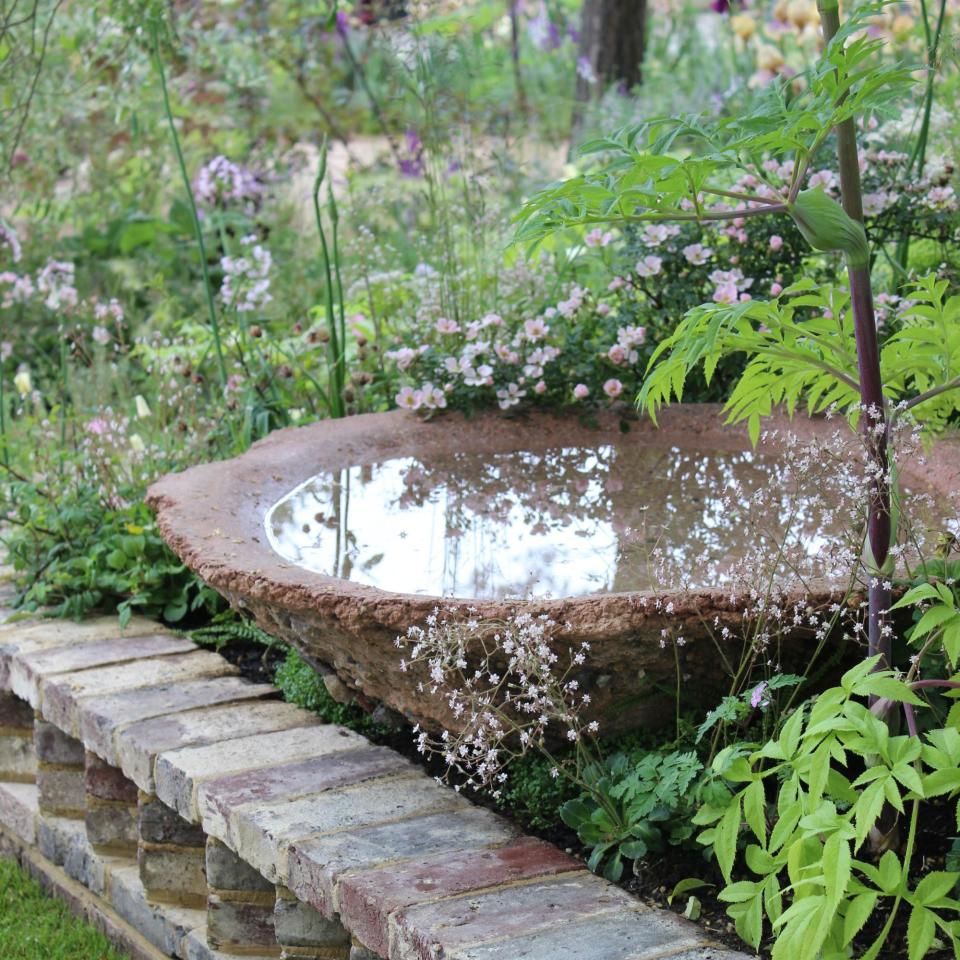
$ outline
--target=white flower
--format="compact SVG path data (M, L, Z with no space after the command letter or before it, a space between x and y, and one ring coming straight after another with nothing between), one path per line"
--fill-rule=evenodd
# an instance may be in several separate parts
M635 269L638 275L642 277L652 277L660 273L662 265L662 258L654 255L647 255L637 262Z

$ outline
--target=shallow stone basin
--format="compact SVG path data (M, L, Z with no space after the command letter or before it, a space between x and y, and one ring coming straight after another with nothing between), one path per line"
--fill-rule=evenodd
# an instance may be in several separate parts
M680 591L653 590L644 566L644 549L622 534L638 525L637 503L628 498L615 508L622 490L652 479L626 475L604 488L605 508L623 521L602 526L609 543L592 546L596 526L577 530L577 498L567 510L559 548L537 552L540 522L516 506L524 497L507 484L505 507L489 470L476 490L491 499L457 511L466 528L433 532L429 543L414 530L409 555L377 549L398 536L379 477L406 482L402 495L419 511L435 509L436 475L424 490L421 466L442 476L451 463L496 464L517 451L533 452L535 463L518 468L536 488L545 464L562 474L578 462L584 478L567 487L588 503L596 459L564 461L555 452L612 449L637 472L653 453L670 463L695 450L722 471L735 462L777 455L776 441L764 441L753 454L744 429L723 426L718 406L681 404L663 412L659 429L647 420L633 421L625 434L619 416L601 413L591 425L542 413L508 419L492 412L468 419L451 413L425 423L401 411L328 421L273 433L242 456L162 478L147 493L166 541L191 569L272 634L294 645L326 678L329 690L339 698L354 696L365 706L381 704L433 729L450 723L443 701L416 692L417 675L400 671L395 638L426 618L450 591L480 619L501 619L523 605L570 625L563 645L590 641L590 657L578 679L593 698L592 709L608 730L656 720L676 690L678 658L684 689L702 705L712 703L728 684L706 625L740 624L740 606L723 587L694 585ZM723 564L724 538L743 538L744 531L724 522L709 503L686 518L680 513L685 546L676 559L688 566L707 559ZM906 481L948 495L958 487L960 446L944 441L921 470L904 472ZM512 518L493 531L495 550L471 554L465 577L451 567L449 555L436 559L431 543L476 538L487 515ZM771 424L803 438L835 432L836 424L800 418ZM704 498L694 495L705 476L695 470L681 478L679 505ZM823 581L804 594L815 607L830 602L836 593ZM784 666L803 659L805 638L795 633L792 649L780 652ZM546 585L556 591L552 599L508 599ZM685 636L683 648L660 644L664 629ZM347 475L355 477L352 508L344 499ZM314 490L305 483L317 475L331 479ZM416 483L409 482L409 464L416 465ZM739 637L728 654L739 659ZM547 483L546 502L558 495Z

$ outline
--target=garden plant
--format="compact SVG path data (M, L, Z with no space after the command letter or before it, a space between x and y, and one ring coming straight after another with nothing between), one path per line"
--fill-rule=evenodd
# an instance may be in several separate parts
M589 24L611 0L200 4L12 0L0 12L0 562L13 565L20 613L66 617L147 615L225 653L300 705L423 760L435 773L581 855L591 870L777 960L960 956L960 572L956 520L903 481L960 416L960 160L958 8L954 0L909 2L651 0L644 5L642 59L628 69L599 53ZM690 640L679 626L662 634L668 724L616 736L582 712L591 702L592 651L529 599L494 623L451 600L398 639L397 668L411 672L463 722L444 734L396 727L397 718L335 701L311 665L239 614L173 556L143 498L161 475L240 454L278 428L399 408L438 427L487 409L509 419L544 410L588 424L607 418L625 432L677 401L718 403L756 446L780 412L831 421L836 431L813 442L782 437L775 481L756 491L732 485L717 494L718 516L746 547L736 565L717 573L740 627L705 622L720 693L708 703L684 676ZM453 529L467 500L539 510L559 466L545 462L511 486L491 456L446 518ZM649 563L663 582L643 603L659 616L691 581L690 558L653 546ZM551 523L613 510L608 481L642 484L595 457L596 496L552 505ZM405 476L405 495L426 502L451 481L442 464ZM835 545L809 557L800 528L814 516L843 530ZM837 586L829 604L811 602L819 577Z

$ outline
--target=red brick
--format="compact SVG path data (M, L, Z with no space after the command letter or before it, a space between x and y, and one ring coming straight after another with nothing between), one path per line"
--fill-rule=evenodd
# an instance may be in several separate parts
M638 901L622 890L584 870L580 873L546 881L508 887L401 909L391 919L390 960L403 960L441 956L457 947L516 937L565 923L606 915L619 915L638 908Z
M400 755L385 747L364 746L325 756L247 771L202 783L197 793L197 808L205 830L213 836L227 836L231 810L250 803L263 804L300 797L382 776L413 771L411 764Z
M85 768L85 789L87 794L102 800L115 801L136 807L138 802L138 791L136 785L126 777L120 769L108 764L94 754L88 751L86 755Z
M575 871L583 867L580 863L553 846L534 838L522 837L500 848L453 852L425 860L421 858L403 863L388 865L380 869L348 873L341 878L337 893L337 903L342 920L366 946L383 956L387 956L388 938L388 917L397 910L448 896L454 896L503 884Z

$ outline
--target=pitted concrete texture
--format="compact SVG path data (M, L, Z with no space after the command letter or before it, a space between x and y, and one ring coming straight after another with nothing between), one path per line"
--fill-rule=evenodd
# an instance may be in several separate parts
M154 775L157 795L169 806L191 821L199 823L199 813L196 806L196 792L202 782L294 760L314 758L365 745L367 741L356 733L331 725L322 725L291 733L285 730L245 737L206 746L185 748L164 753L157 758Z
M144 791L155 792L153 773L154 762L159 754L185 747L220 743L246 736L289 730L291 739L298 736L297 729L320 725L320 720L313 714L294 705L280 701L250 701L240 703L195 709L139 721L126 727L116 749L119 765L128 777Z

